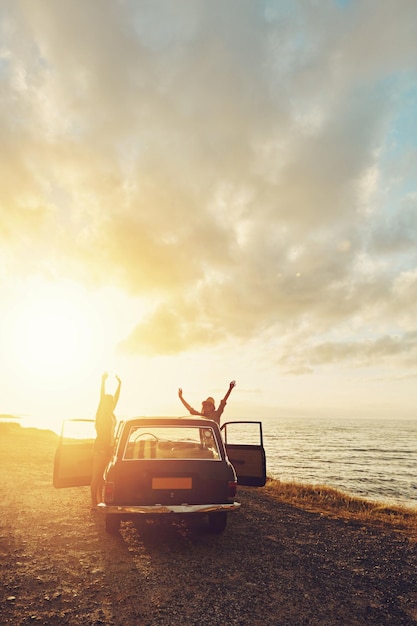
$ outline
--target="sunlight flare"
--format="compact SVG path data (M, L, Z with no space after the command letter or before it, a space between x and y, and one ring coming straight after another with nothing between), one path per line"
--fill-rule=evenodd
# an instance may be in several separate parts
M61 285L57 286L46 286L28 293L10 323L8 337L8 351L14 368L18 370L22 378L30 377L39 380L50 380L76 377L90 370L99 354L103 330L97 311L90 305L86 294L73 286Z

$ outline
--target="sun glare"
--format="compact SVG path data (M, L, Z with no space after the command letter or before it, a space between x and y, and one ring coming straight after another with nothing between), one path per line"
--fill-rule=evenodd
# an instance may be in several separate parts
M99 321L93 309L89 307L86 295L74 288L60 286L53 288L46 288L28 295L12 321L8 338L10 356L23 378L28 376L40 379L52 379L74 377L89 369L96 357L99 331Z

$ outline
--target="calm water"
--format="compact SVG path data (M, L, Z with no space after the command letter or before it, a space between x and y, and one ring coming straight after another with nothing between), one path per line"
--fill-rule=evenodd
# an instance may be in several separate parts
M369 499L417 506L417 420L369 420L278 418L262 418L262 422L268 475L281 480L326 485Z

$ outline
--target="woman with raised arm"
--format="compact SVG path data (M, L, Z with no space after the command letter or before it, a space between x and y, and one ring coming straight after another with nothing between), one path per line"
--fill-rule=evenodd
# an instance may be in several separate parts
M209 397L202 402L202 408L200 412L196 410L187 403L182 394L182 388L179 388L178 395L182 403L192 415L199 415L215 421L220 425L220 418L223 412L229 396L232 390L236 386L236 381L230 381L229 387L224 397L221 401L217 409L215 407L215 402L213 398Z
M90 487L91 493L91 504L92 510L96 509L98 503L102 501L102 494L104 483L104 471L112 455L114 441L116 422L116 418L114 414L114 410L118 402L120 394L121 382L120 378L116 376L118 384L114 396L105 392L105 384L108 377L107 371L102 375L100 395L100 400L96 415L95 423L95 427L97 435L94 443L93 466L92 478Z

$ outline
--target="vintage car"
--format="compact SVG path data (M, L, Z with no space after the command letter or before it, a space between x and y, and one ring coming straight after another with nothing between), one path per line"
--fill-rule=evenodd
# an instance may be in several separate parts
M121 521L135 518L201 515L207 515L210 531L220 533L225 529L229 512L236 511L241 505L235 501L237 485L263 486L266 481L266 464L261 422L227 422L220 429L216 422L200 417L137 417L120 422L116 436L113 455L105 471L105 484L102 503L97 508L104 514L106 530L110 533L119 531ZM93 450L93 422L89 420L70 420L64 422L58 447L55 455L53 483L56 488L88 485L91 481ZM236 429L244 432L245 440L256 438L256 443L235 443ZM90 427L90 437L86 438L80 430Z

